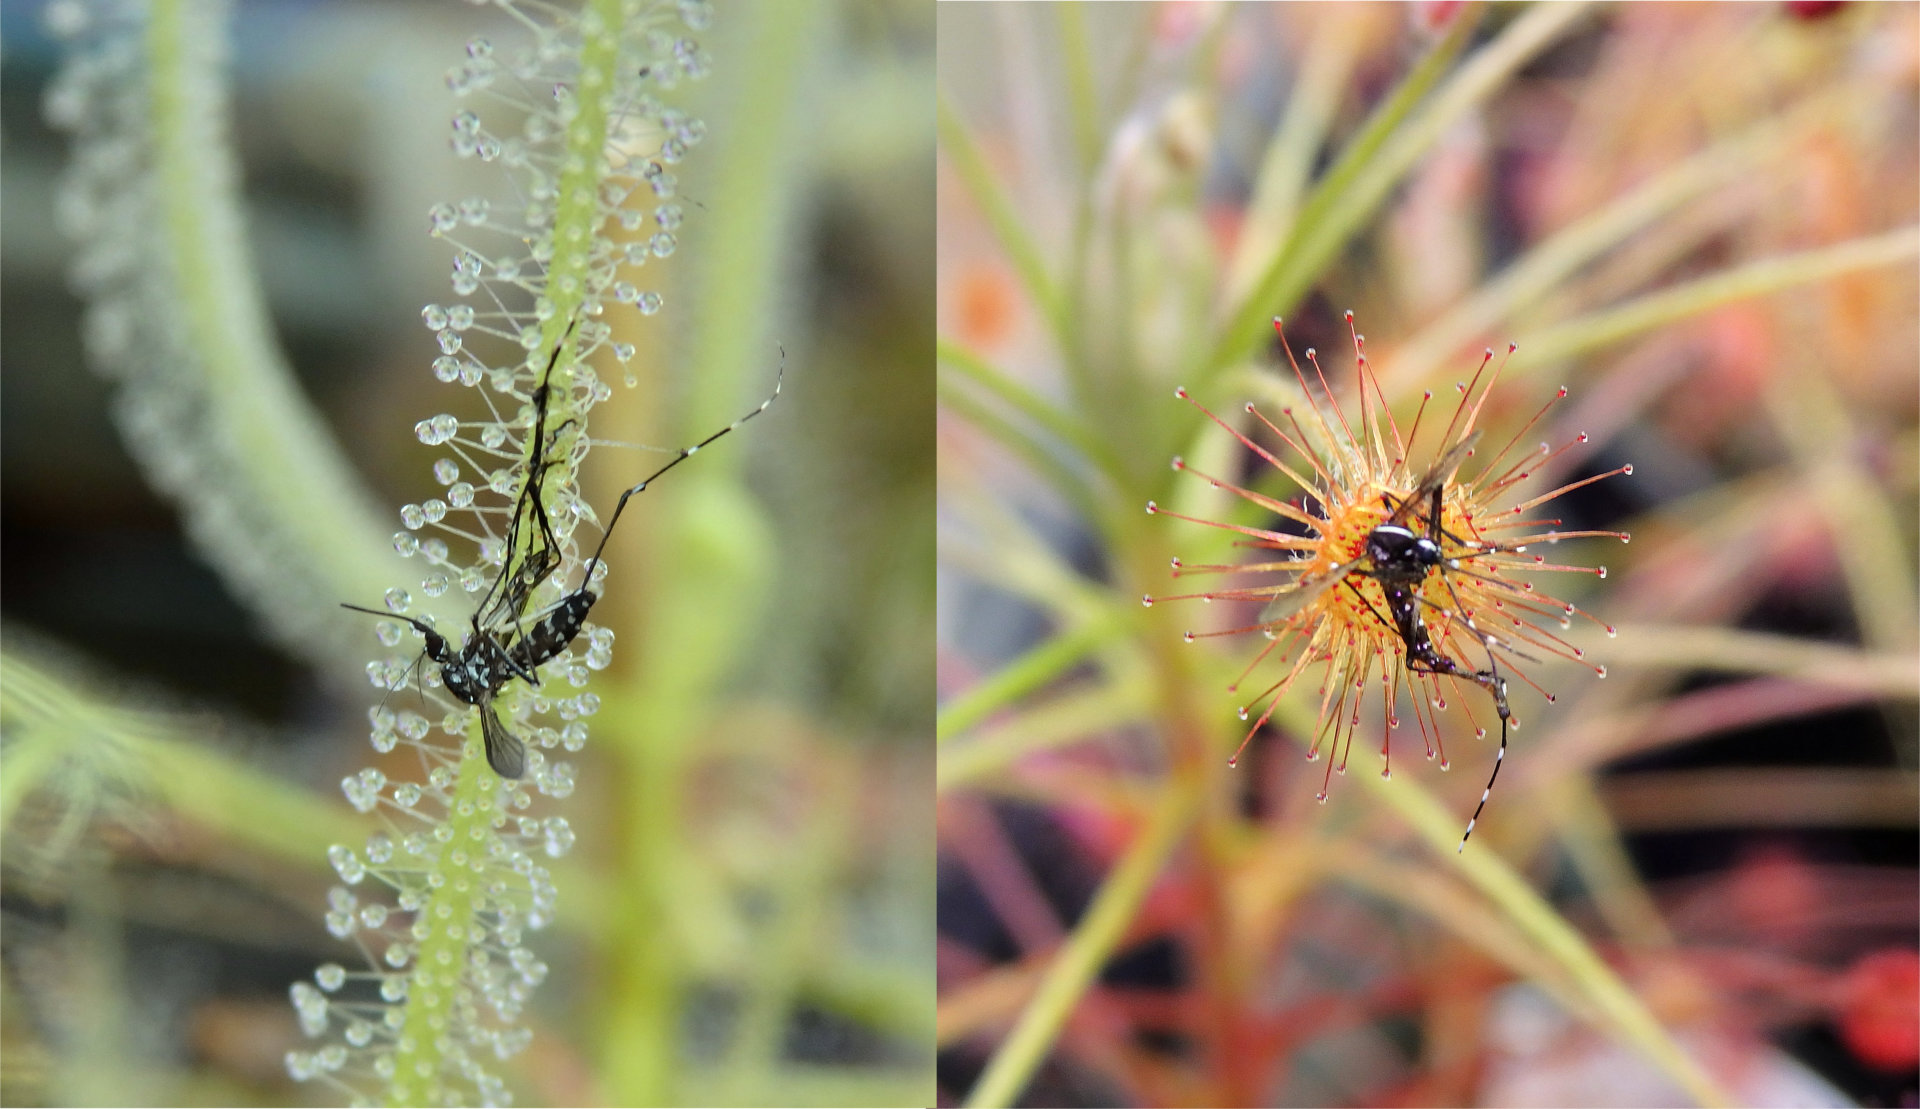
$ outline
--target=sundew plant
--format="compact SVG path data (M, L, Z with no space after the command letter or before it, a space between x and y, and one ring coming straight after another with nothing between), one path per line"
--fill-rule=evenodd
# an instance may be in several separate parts
M571 13L505 3L530 40L498 55L491 40L477 36L447 81L456 96L491 99L487 119L467 108L452 119L453 150L497 165L512 178L512 207L477 198L441 203L428 214L432 234L453 244L453 304L422 310L440 348L434 376L481 391L490 417L473 421L433 414L415 427L422 443L447 449L433 469L445 495L403 507L394 550L424 565L416 588L428 598L471 597L511 588L544 529L559 543L551 568L501 626L447 633L506 638L515 623L553 607L581 573L576 527L593 518L574 477L586 452L589 409L612 393L581 360L612 337L598 317L614 302L657 313L662 297L629 281L648 260L672 255L682 215L673 169L703 137L706 125L658 98L708 74L711 60L693 37L712 17L704 3L607 3ZM342 883L328 894L327 930L359 948L365 965L326 964L291 990L304 1032L326 1044L287 1055L295 1079L325 1081L345 1097L411 1103L507 1102L507 1087L488 1065L523 1050L531 1034L519 1016L548 970L527 939L553 919L558 895L545 861L565 855L575 839L565 816L534 814L535 797L563 800L573 792L575 769L560 753L580 750L599 702L587 678L610 664L612 634L588 624L579 643L546 663L538 690L520 682L475 706L450 697L399 621L379 623L380 642L408 648L367 665L373 685L389 694L370 713L375 751L415 750L421 774L399 777L369 766L341 783L354 809L384 818L362 845L333 844L327 853ZM118 67L134 63L112 45L136 13L57 11L52 18L89 38L54 101L82 129L74 223L100 236L83 272L100 293L88 322L98 356L110 360L139 339L118 329L152 318L112 298L111 230L143 216L140 197L116 198L107 165L128 139L113 130L145 108ZM532 745L525 782L500 778L480 756L484 714L497 712ZM207 28L168 28L160 11L148 34L176 33L178 50L206 49ZM526 351L524 359L483 359L468 342L490 334ZM390 587L383 602L397 616L415 611L410 589ZM534 462L543 497L525 489ZM635 348L622 342L612 352L624 364ZM432 697L406 698L415 680ZM542 503L548 519L527 518Z
M582 572L575 526L593 517L572 477L585 453L589 408L612 393L579 359L612 337L598 318L610 300L657 313L662 297L627 280L650 259L670 256L683 215L673 169L704 136L705 123L661 102L658 94L707 75L711 60L688 32L705 29L712 14L703 2L673 6L614 3L541 19L508 2L533 35L523 54L498 57L490 40L476 37L448 82L457 95L489 93L520 122L517 135L464 110L452 122L455 152L502 165L524 203L499 210L478 198L434 207L432 233L453 242L456 303L422 310L442 350L434 375L487 393L493 418L465 424L449 413L428 417L415 429L422 442L450 450L433 468L447 495L404 508L395 548L426 563L423 593L506 594L520 587L530 559L555 560L502 628L474 625L473 636L507 635L513 623L554 608ZM400 1104L507 1100L506 1086L486 1066L523 1049L531 1034L517 1019L548 968L525 943L556 911L557 892L542 860L566 855L575 837L564 817L529 815L535 794L565 799L575 788L572 763L531 750L525 783L500 777L478 756L493 711L547 751L579 751L599 697L579 690L611 662L612 633L588 624L581 649L567 649L542 667L552 685L531 690L513 682L498 699L465 706L442 694L440 720L383 704L372 712L374 748L384 751L404 743L419 749L426 781L396 781L370 767L342 784L356 810L392 814L391 829L372 832L361 853L337 844L328 853L344 884L331 892L328 930L359 945L369 965L355 974L329 963L292 991L304 1031L335 1042L287 1057L294 1077L326 1079L354 1097L384 1096ZM368 667L377 688L402 692L412 674L434 675L419 659L395 655ZM475 333L507 339L527 352L524 360L489 366L465 345ZM385 594L389 610L408 613L409 595L398 588ZM383 622L380 639L390 646L400 639L400 625ZM344 990L362 982L378 991L378 1002ZM560 549L533 553L548 528ZM470 548L465 558L450 556L447 536ZM624 364L635 350L623 342L613 352Z
M421 212L419 247L451 270L451 290L418 310L437 350L415 369L431 405L394 428L428 450L413 502L382 510L302 397L270 332L239 209L227 100L226 4L62 1L43 13L67 53L44 112L74 143L58 200L89 360L112 380L119 429L154 486L178 504L195 546L283 648L329 672L362 674L364 763L339 782L352 817L192 740L177 719L102 706L99 682L73 677L51 651L10 651L6 676L8 880L36 874L36 895L87 905L103 952L115 921L114 835L168 856L167 827L206 827L285 866L282 895L323 911L330 954L293 984L278 1067L321 1100L395 1104L504 1104L519 1099L632 1103L917 1101L930 992L906 898L920 905L912 832L890 810L912 767L834 745L829 727L760 686L723 696L752 646L757 682L793 687L831 641L840 664L833 717L856 723L865 682L914 677L893 625L872 617L914 577L836 549L832 570L863 582L859 600L820 578L818 602L841 609L863 638L796 616L772 637L747 632L779 576L807 573L826 543L790 534L778 565L768 514L741 482L744 457L807 393L775 277L806 189L912 143L911 123L846 98L827 112L845 140L799 141L786 116L819 107L836 37L845 63L852 30L816 4L721 10L700 0L449 6L479 28L447 62L447 125L435 142L477 172ZM52 1033L50 1099L126 1100L99 1060L124 1044L130 1020ZM879 451L888 480L857 481L909 550L913 468ZM864 716L881 735L910 730L913 715L888 701ZM799 501L849 531L865 526L829 495ZM595 987L544 1001L571 965L590 965ZM791 481L818 484L824 457L792 456ZM866 409L894 419L912 398L883 390ZM851 453L869 431L857 418L837 432ZM305 864L331 865L328 887L305 886ZM891 827L885 843L861 833L868 820ZM621 534L600 551L618 503Z
M1920 959L1913 846L1916 359L1916 7L1911 5L1541 5L946 5L940 10L940 1044L943 1098L972 1105L1762 1103L1809 1095L1895 1100L1920 1085L1911 1023ZM1434 544L1417 580L1370 541ZM1804 1051L1808 1027L1836 1050Z
M1507 733L1519 723L1509 707L1509 684L1536 686L1522 662L1540 662L1534 653L1584 660L1585 652L1548 628L1594 617L1536 587L1534 574L1607 571L1553 562L1543 552L1570 538L1631 538L1621 532L1561 529L1559 520L1530 516L1531 510L1604 477L1633 473L1630 464L1544 492L1518 493L1535 470L1584 440L1515 450L1566 391L1562 388L1511 440L1475 451L1484 433L1476 424L1500 377L1491 348L1452 406L1438 405L1428 434L1439 439L1429 458L1421 434L1430 392L1404 429L1389 410L1368 400L1378 394L1352 314L1347 312L1360 405L1352 420L1331 394L1323 408L1289 349L1289 361L1306 400L1303 413L1284 408L1285 430L1249 403L1247 415L1301 457L1292 465L1211 412L1200 410L1304 492L1288 503L1204 473L1206 481L1276 515L1290 531L1194 519L1235 534L1236 546L1274 553L1244 564L1193 564L1174 558L1175 578L1228 576L1235 584L1157 599L1256 602L1263 610L1253 623L1183 635L1184 640L1258 632L1267 639L1228 690L1237 692L1259 673L1238 715L1253 721L1229 767L1271 720L1284 694L1311 668L1324 671L1309 758L1327 764L1316 799L1325 802L1333 772L1345 772L1366 693L1376 675L1382 689L1381 776L1391 777L1391 733L1400 726L1399 695L1405 688L1427 758L1450 767L1437 714L1477 685L1487 691L1497 723L1461 704L1479 739L1497 728L1501 740L1480 806L1488 798L1507 750ZM1305 352L1322 390L1329 386L1314 349ZM1461 835L1463 850L1480 810Z

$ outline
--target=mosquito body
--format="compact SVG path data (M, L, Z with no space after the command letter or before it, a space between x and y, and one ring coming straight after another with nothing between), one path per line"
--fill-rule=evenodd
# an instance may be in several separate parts
M343 608L378 616L395 618L406 622L422 635L425 642L424 655L440 666L442 684L458 700L480 708L484 745L489 764L502 778L517 779L524 774L525 760L524 744L499 721L491 706L494 696L516 675L537 685L532 668L524 665L490 632L475 626L457 654L443 635L419 619L343 603Z
M1384 495L1382 501L1391 511L1389 518L1369 531L1360 556L1297 583L1297 587L1273 599L1262 616L1263 623L1287 619L1332 588L1344 584L1378 621L1394 630L1405 647L1404 664L1408 671L1451 677L1481 685L1492 696L1501 725L1501 738L1494 768L1459 846L1463 849L1489 796L1506 753L1510 712L1506 683L1491 648L1498 641L1478 628L1444 575L1460 568L1461 556L1448 557L1442 539L1473 548L1466 557L1501 549L1498 545L1468 544L1442 529L1442 502L1446 483L1480 440L1478 430L1460 440L1434 463L1423 480L1396 506ZM1443 654L1434 642L1423 610L1430 608L1442 612L1477 639L1487 654L1488 669L1474 670ZM1436 605L1421 594L1426 581L1438 572L1454 602L1451 608ZM1369 578L1379 586L1387 609L1384 615L1353 579ZM1427 523L1423 533L1408 526L1410 513L1425 502Z
M529 598L560 563L559 547L546 516L540 489L547 465L544 426L548 386L544 380L533 396L535 412L527 479L506 538L509 559L474 615L469 634L458 652L431 626L413 617L397 616L423 635L425 656L440 666L442 683L459 701L479 707L486 755L490 766L504 779L517 779L525 773L525 744L500 722L492 706L493 698L516 677L538 688L537 668L564 652L578 635L598 597L592 587L603 549L630 497L645 490L668 471L770 407L780 394L784 377L784 354L773 392L753 410L694 445L680 449L675 457L621 496L578 588L553 604L530 626L520 631ZM511 561L523 514L537 520L540 534L516 567ZM343 603L344 608L379 616L396 615ZM552 431L557 436L572 420L566 421ZM556 350L549 375L561 351Z
M1581 662L1583 651L1535 622L1583 616L1613 634L1615 630L1573 604L1555 599L1517 574L1566 571L1606 576L1606 568L1558 564L1528 550L1529 544L1605 536L1628 542L1625 531L1557 530L1561 520L1521 520L1530 509L1599 480L1634 472L1629 464L1496 509L1512 488L1556 457L1589 439L1584 432L1555 450L1546 444L1500 469L1521 439L1568 390L1563 386L1473 478L1456 480L1456 473L1482 439L1474 428L1500 374L1489 347L1446 427L1437 459L1416 483L1406 467L1431 391L1405 432L1392 415L1348 311L1358 381L1359 419L1350 422L1311 347L1305 352L1314 383L1295 358L1277 316L1273 325L1304 395L1305 411L1284 408L1292 433L1248 403L1244 410L1308 464L1298 468L1198 402L1182 387L1173 392L1318 502L1283 501L1230 480L1193 472L1282 521L1258 527L1169 510L1149 500L1145 511L1241 535L1235 545L1284 554L1251 564L1189 564L1173 559L1173 575L1288 573L1281 581L1141 599L1264 602L1259 618L1242 626L1185 633L1186 642L1258 631L1270 640L1227 688L1234 690L1271 656L1289 667L1238 711L1244 722L1252 705L1265 705L1227 764L1234 766L1311 664L1325 662L1328 674L1308 758L1317 758L1329 730L1335 746L1318 799L1351 750L1366 679L1377 673L1385 687L1385 725L1396 727L1395 702L1401 682L1408 684L1429 757L1447 758L1435 741L1438 724L1419 694L1428 692L1432 711L1443 709L1439 677L1485 688L1500 718L1501 743L1489 779L1459 844L1463 849L1491 795L1514 723L1508 699L1509 681L1523 680L1553 700L1519 665L1542 662L1519 646ZM1389 773L1390 743L1382 739L1382 774ZM1191 469L1176 455L1175 471ZM1606 668L1585 663L1601 678ZM1484 670L1472 663L1484 652Z
M492 698L516 676L538 685L534 667L501 641L520 620L533 593L559 563L559 544L552 531L542 497L551 446L546 428L552 374L579 320L576 315L556 345L538 385L530 395L533 417L527 437L526 478L504 540L508 560L475 611L467 638L457 653L444 636L420 620L400 616L425 639L424 655L440 666L442 683L461 702L480 707L484 744L489 764L502 778L517 779L525 773L525 745L500 722L492 708ZM524 517L536 521L538 530L517 567L512 562ZM348 609L380 616L394 615L343 603ZM550 433L555 437L573 421L569 418Z

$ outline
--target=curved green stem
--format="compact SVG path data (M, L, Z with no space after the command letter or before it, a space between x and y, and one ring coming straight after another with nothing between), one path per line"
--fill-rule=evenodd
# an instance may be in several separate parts
M1197 813L1201 792L1198 779L1186 779L1164 791L1145 828L1111 873L1045 973L1008 1038L1000 1046L965 1103L974 1107L1005 1106L1014 1102L1052 1046L1069 1016L1117 947L1139 907Z

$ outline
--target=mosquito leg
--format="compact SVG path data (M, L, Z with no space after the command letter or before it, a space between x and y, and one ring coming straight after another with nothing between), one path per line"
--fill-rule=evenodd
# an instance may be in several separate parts
M418 619L342 603L340 607L385 618L402 620L410 625L424 637L426 644L426 652L434 661L443 665L451 662L453 658L446 639L430 626Z
M498 655L498 664L506 670L510 677L515 676L520 677L532 686L538 688L540 683L536 672L521 661L509 650L502 649ZM505 681L511 679L502 679L502 686Z
M1464 626L1480 641L1489 661L1489 670L1482 672L1493 682L1486 687L1495 695L1497 708L1503 721L1509 716L1505 680L1500 677L1496 658L1491 649L1491 638L1477 627L1470 612L1465 608L1451 582L1442 571L1441 576L1442 582L1449 594Z
M785 354L783 346L774 389L757 407L695 444L679 449L674 458L661 466L638 484L623 492L613 513L606 524L600 544L586 563L587 571L583 578L582 589L593 585L593 573L600 561L600 556L629 498L648 489L650 485L684 461L768 409L779 397L783 388Z
M1462 851L1483 811L1504 760L1508 744L1510 710L1506 693L1506 680L1498 675L1497 668L1489 671L1468 671L1428 646L1423 653L1410 646L1407 662L1409 670L1447 675L1472 681L1488 689L1495 701L1497 714L1501 722L1501 737L1494 766L1481 798L1456 850Z
M1508 715L1501 703L1501 742L1496 754L1495 766L1483 791L1482 796L1470 820L1456 849L1457 853L1463 852L1467 841L1483 811L1504 760L1508 739Z

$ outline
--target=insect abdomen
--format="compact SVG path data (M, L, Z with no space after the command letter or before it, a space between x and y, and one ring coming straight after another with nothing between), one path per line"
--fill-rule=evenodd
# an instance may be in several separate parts
M582 589L564 598L520 640L509 649L509 655L513 662L529 671L537 667L564 651L577 635L597 597L590 590Z

